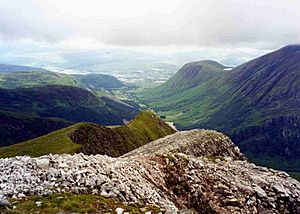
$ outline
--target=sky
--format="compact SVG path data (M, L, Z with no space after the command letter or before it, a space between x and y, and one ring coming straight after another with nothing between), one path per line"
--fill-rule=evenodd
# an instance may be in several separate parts
M145 51L170 52L205 50L215 51L215 55L230 52L232 58L233 52L237 53L237 57L244 57L242 53L259 53L277 49L288 44L300 43L300 0L186 0L47 0L0 0L0 49L23 46L66 48L102 48L113 47Z

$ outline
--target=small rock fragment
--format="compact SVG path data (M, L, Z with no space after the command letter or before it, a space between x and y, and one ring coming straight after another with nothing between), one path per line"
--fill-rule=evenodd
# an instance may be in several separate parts
M42 206L42 202L41 201L37 201L36 204L37 207L41 207Z
M117 214L123 214L124 209L122 208L116 208L116 210L115 210Z

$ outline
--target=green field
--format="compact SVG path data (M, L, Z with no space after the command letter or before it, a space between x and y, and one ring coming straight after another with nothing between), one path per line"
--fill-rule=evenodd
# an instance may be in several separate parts
M4 207L0 207L0 213L43 213L47 214L68 213L115 213L116 208L122 208L126 212L134 214L141 213L141 210L145 211L151 211L151 213L158 213L160 209L153 205L145 205L134 203L127 204L117 199L111 198L106 198L98 195L84 194L78 194L66 193L62 194L52 194L48 196L40 197L42 196L32 196L25 199L10 199L11 203L16 207L13 209L8 209ZM36 202L41 203L41 206L37 206Z

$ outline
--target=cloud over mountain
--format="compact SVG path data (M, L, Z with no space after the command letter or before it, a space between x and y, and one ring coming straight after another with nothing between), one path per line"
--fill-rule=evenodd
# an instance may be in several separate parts
M290 0L288 3L280 0L252 1L242 0L206 1L186 0L146 1L134 0L122 1L118 0L106 1L98 0L76 1L63 0L59 1L49 0L42 1L32 0L25 1L17 0L6 1L0 0L0 39L5 40L30 40L49 43L57 43L85 41L107 45L122 46L169 46L220 47L246 47L269 48L273 49L288 43L295 43L300 42L300 15L297 10L300 6L300 2L296 0Z

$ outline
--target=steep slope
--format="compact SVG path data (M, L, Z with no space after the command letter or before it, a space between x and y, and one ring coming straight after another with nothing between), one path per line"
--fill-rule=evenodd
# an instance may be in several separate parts
M224 71L226 67L222 65L217 62L209 60L201 60L203 61L192 62L185 65L173 76L166 82L159 86L153 90L144 92L146 94L141 94L141 100L145 97L147 102L151 102L174 95L174 93L180 93L187 90L198 86L201 84L206 82L214 77L219 77Z
M138 94L140 101L144 103L164 115L169 120L175 123L177 128L182 129L190 125L193 125L202 120L205 121L209 118L209 116L215 112L219 106L215 106L216 102L216 96L224 92L227 88L227 84L218 84L218 81L228 72L225 67L214 61L198 61L200 62L189 63L184 66L172 77L169 80L158 87Z
M232 69L231 71L222 72L222 76L212 77L195 87L182 91L180 87L178 91L174 90L173 94L163 99L164 95L160 94L157 99L147 93L140 96L142 101L161 113L162 115L166 115L168 120L175 122L177 128L182 129L201 128L201 127L217 129L229 134L247 156L261 164L278 168L283 170L294 171L300 171L300 147L297 143L300 137L298 128L300 123L299 119L300 113L299 102L300 92L299 88L300 74L300 45L291 45L251 61Z
M116 109L111 103L108 107L104 99L96 97L93 93L81 88L69 86L51 85L37 87L12 89L10 90L0 89L0 102L1 104L0 109L8 111L18 112L22 113L35 115L41 117L52 117L61 118L75 122L93 122L105 125L112 125L123 124L122 119L130 120L137 114L139 110L124 103L120 102L114 102L111 100L117 107ZM122 112L118 110L123 108L126 115L122 116Z
M22 114L13 112L9 112L0 110L0 146L6 146L20 142L37 137L68 126L72 124L72 123L61 119L45 118L36 117Z
M225 83L230 86L227 91L217 98L223 103L222 108L213 116L210 122L217 121L217 116L221 122L227 120L230 124L227 128L235 128L244 127L244 121L248 127L247 120L256 126L267 119L283 116L296 116L300 113L299 109L300 105L298 101L300 94L299 86L300 78L300 46L295 45L291 46L287 46L279 50L253 60L235 68L222 79L222 84Z
M54 154L60 154L65 153L72 154L82 152L85 154L103 154L111 156L119 156L149 142L173 133L176 131L154 113L150 111L143 111L133 120L126 126L105 127L105 126L89 123L79 123L71 126L51 133L44 136L11 146L0 148L0 157L9 157L19 155L39 156L51 153Z
M37 158L32 158L27 156L4 159L0 159L0 170L4 176L0 176L1 188L0 193L12 201L18 198L34 195L44 196L62 192L75 192L79 194L98 194L105 197L118 201L119 200L127 204L136 203L158 207L157 212L176 213L187 213L224 214L239 213L243 214L252 213L300 213L300 183L290 177L286 173L263 167L257 166L247 161L228 137L215 131L203 130L192 130L194 131L178 132L148 144L119 158L114 158L98 155L87 156L83 154L69 155L48 155ZM94 201L98 208L96 212L103 213L103 200ZM16 204L16 212L25 200L21 199ZM39 210L34 203L32 211ZM65 201L65 196L58 200ZM45 208L47 204L43 204L41 208Z

